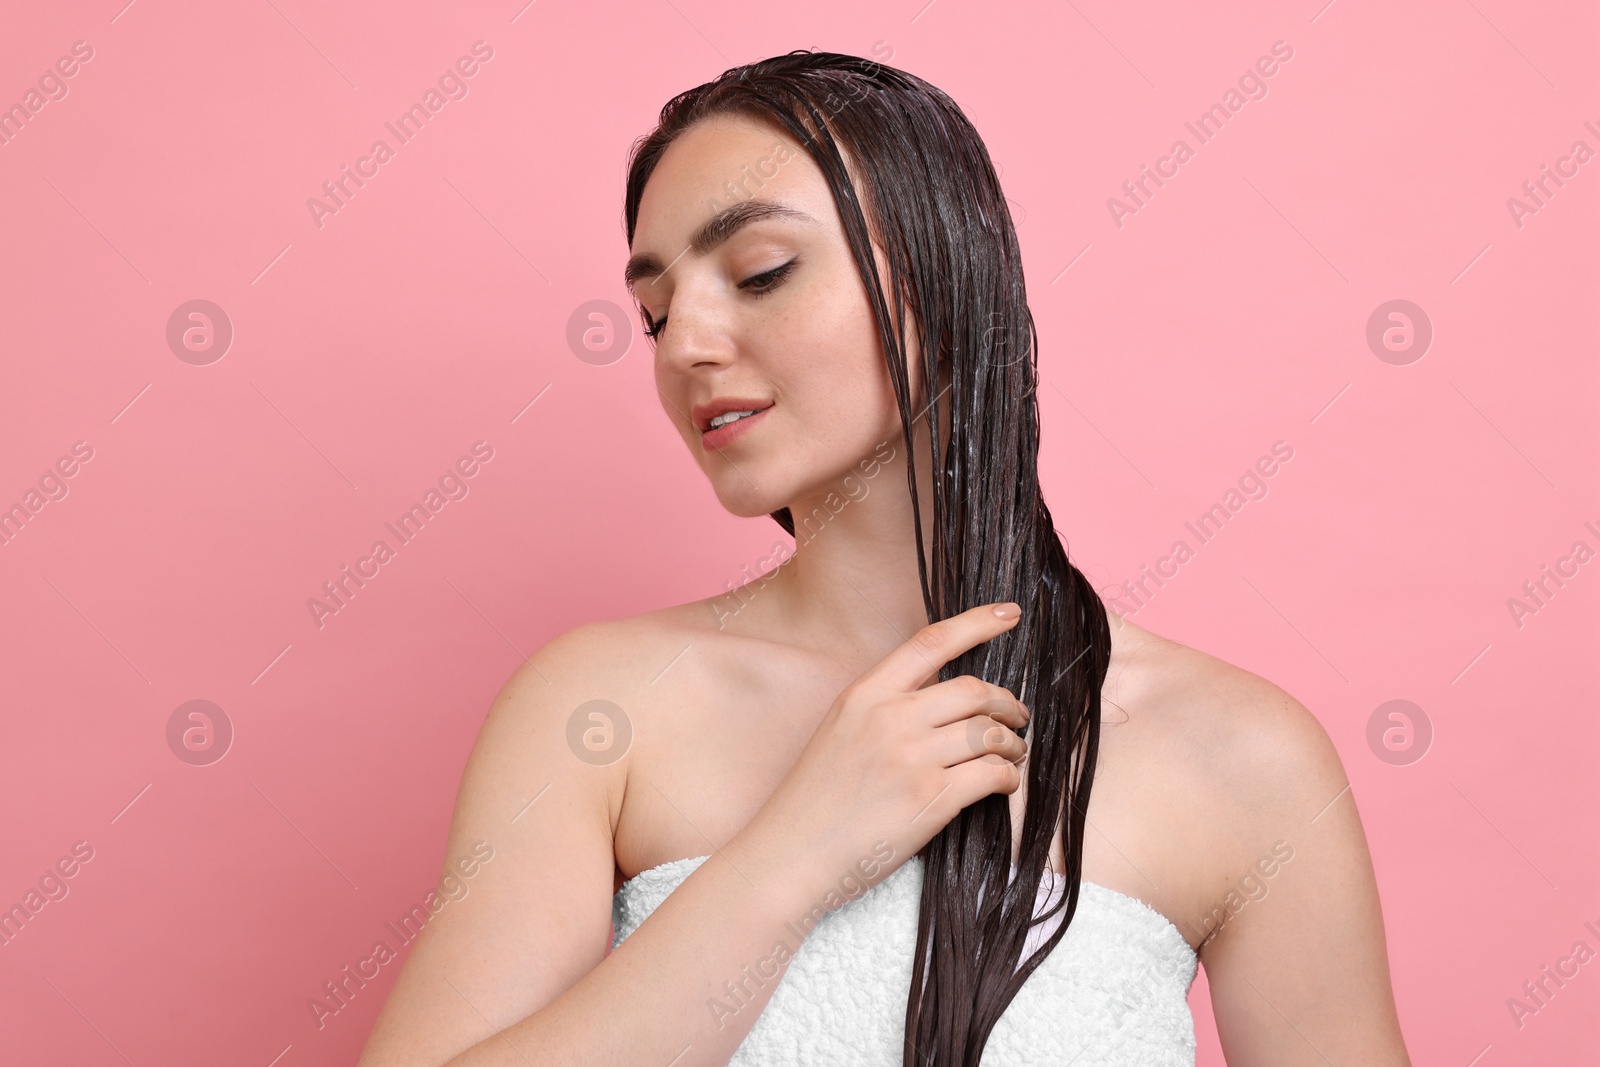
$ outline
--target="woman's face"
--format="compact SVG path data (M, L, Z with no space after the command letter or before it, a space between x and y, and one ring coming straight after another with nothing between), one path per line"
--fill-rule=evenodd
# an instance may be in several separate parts
M817 164L791 136L748 116L720 116L689 127L665 150L642 195L630 260L633 294L656 329L654 371L663 408L730 513L757 517L833 488L883 441L901 451L903 433L866 289L849 249L831 194ZM726 408L760 413L708 433L708 419ZM707 223L733 207L741 210L721 232L700 234ZM918 360L911 348L913 412L921 409ZM880 276L886 277L886 262L875 247Z

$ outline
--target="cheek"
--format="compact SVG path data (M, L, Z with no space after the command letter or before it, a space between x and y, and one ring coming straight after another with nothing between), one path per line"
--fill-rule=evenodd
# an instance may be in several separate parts
M687 407L680 413L679 408L687 401L673 392L674 386L660 359L656 359L653 366L653 382L660 410L678 433L688 439Z
M897 441L902 434L900 417L888 371L877 346L851 346L851 352L838 352L838 358L830 359L807 391L816 399L808 407L806 420L818 443L834 462L847 467L882 441Z

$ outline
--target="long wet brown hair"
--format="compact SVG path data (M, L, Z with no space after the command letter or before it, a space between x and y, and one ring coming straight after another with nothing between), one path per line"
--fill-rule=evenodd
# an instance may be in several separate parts
M1018 873L1010 879L1012 830L1007 794L992 794L965 808L925 846L919 925L905 1024L904 1067L976 1067L993 1027L1022 984L1064 936L1079 901L1085 820L1099 743L1100 695L1111 647L1105 607L1085 576L1069 562L1037 483L1039 431L1035 334L1014 226L991 160L974 127L948 95L920 78L858 56L800 50L736 68L673 98L662 108L658 127L633 145L626 188L625 229L631 247L644 188L667 146L688 127L708 117L740 113L772 123L804 145L828 183L871 302L908 443L915 440L904 326L908 310L921 344L922 382L936 384L927 412L933 457L941 457L933 480L931 561L919 521L914 524L922 589L929 620L943 619L977 605L1012 600L1024 608L1015 628L946 664L941 680L970 673L1010 689L1033 711ZM1041 917L1031 915L1058 827L1063 836L1067 893ZM1065 909L1064 921L1025 961L1021 958L1029 928ZM887 306L868 234L885 253L894 313ZM915 514L920 516L914 450L908 449L908 477ZM861 197L838 149L843 144L866 194ZM792 536L795 522L786 507L771 516Z

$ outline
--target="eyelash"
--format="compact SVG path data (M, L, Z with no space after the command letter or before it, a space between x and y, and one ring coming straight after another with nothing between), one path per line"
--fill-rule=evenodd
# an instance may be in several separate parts
M770 294L786 279L796 266L798 260L792 260L771 270L752 276L739 284L739 288L748 292L756 298ZM654 338L661 333L669 318L664 316L658 324L651 320L648 312L645 312L646 325L643 330L645 337ZM759 288L751 288L755 283L761 283Z

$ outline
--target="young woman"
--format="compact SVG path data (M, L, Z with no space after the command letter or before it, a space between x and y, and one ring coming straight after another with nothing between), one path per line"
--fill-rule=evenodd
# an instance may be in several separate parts
M495 699L461 782L445 867L492 847L469 887L424 928L371 1036L360 1065L629 1064L1118 1065L1193 1064L1195 1039L1185 996L1202 961L1230 1067L1344 1064L1408 1067L1389 982L1379 900L1359 817L1336 751L1313 715L1272 683L1111 616L1064 552L1038 485L1037 357L1013 223L984 145L954 102L922 79L851 56L797 52L736 69L671 101L633 154L626 195L627 279L652 339L661 407L729 512L772 517L796 538L795 553L734 593L566 632L533 655Z

